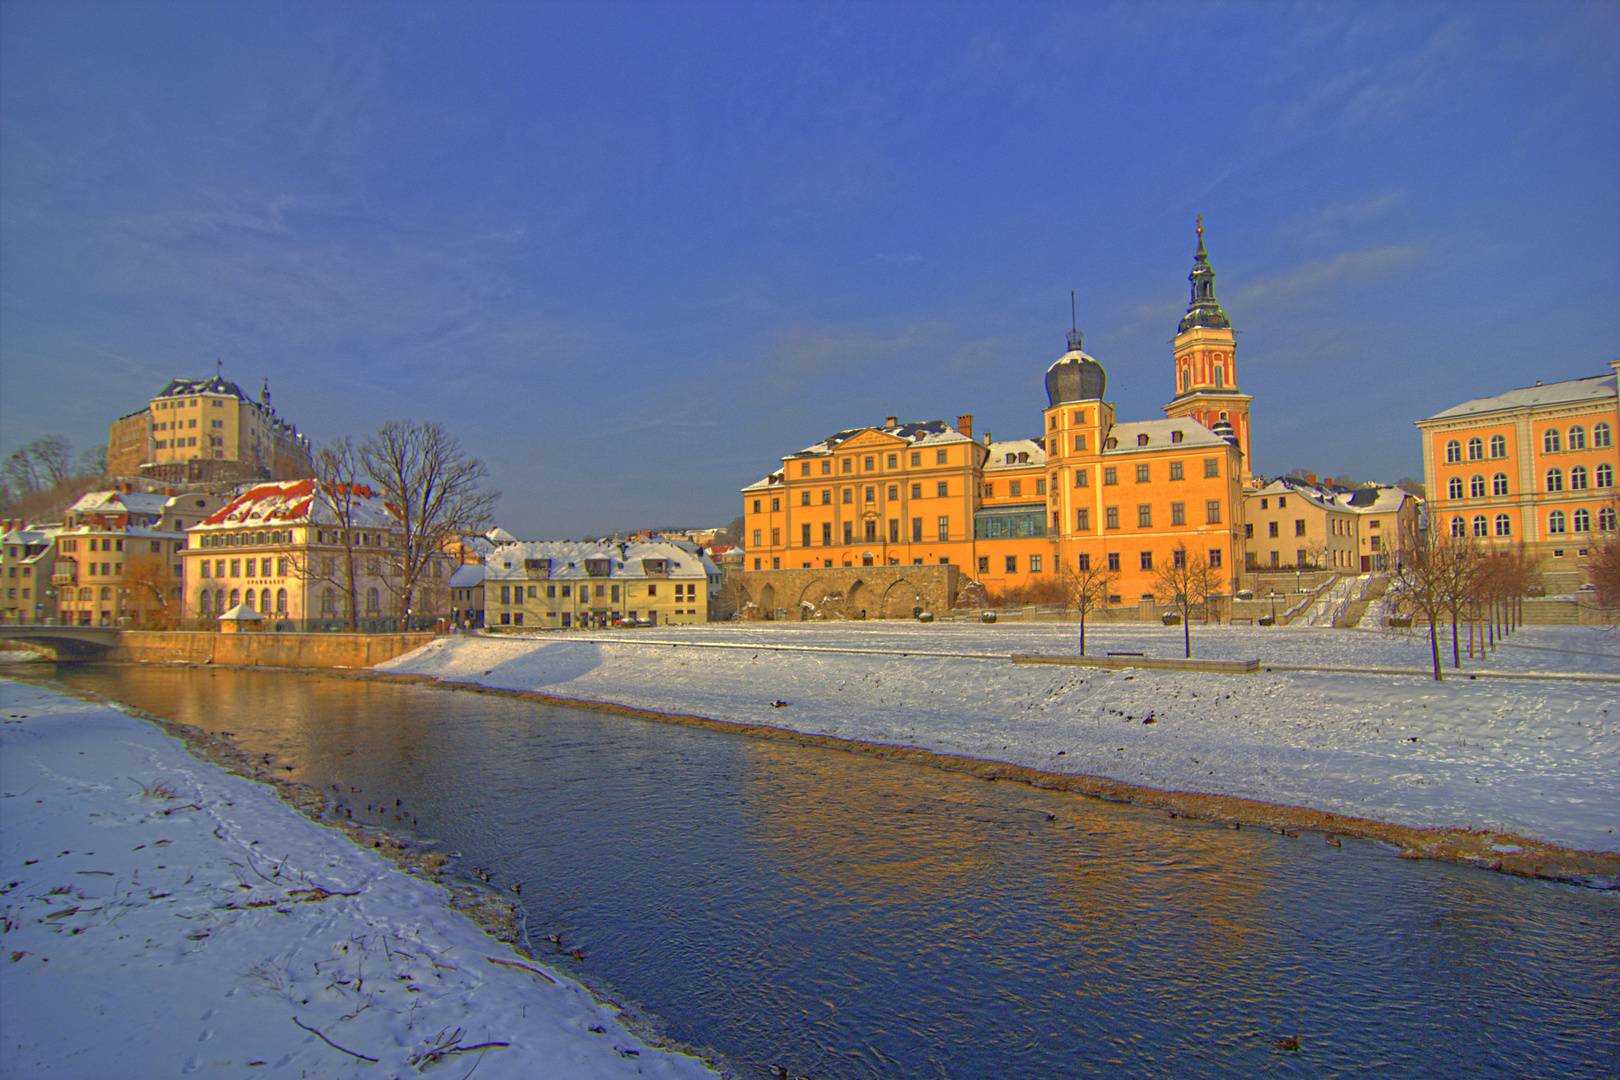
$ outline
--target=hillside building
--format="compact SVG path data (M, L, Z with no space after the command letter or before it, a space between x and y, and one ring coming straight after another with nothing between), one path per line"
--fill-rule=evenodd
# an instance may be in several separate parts
M111 475L177 485L264 480L288 480L312 475L311 442L272 409L267 381L256 401L235 384L217 375L210 379L172 379L142 409L115 420L109 430L107 469Z
M720 571L708 558L669 541L519 542L499 547L486 558L484 566L484 621L489 629L599 629L625 622L655 625L700 623L710 620L712 590L719 588Z

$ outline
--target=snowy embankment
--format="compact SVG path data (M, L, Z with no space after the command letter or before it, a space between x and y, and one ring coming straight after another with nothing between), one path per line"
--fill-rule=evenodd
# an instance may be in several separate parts
M5 827L0 837L0 914L6 958L0 962L0 1056L6 1077L169 1077L192 1072L273 1077L465 1076L476 1064L478 1077L713 1077L700 1060L646 1046L573 980L525 959L446 906L446 889L403 871L286 805L272 789L200 761L152 724L114 709L0 680L0 784Z
M1620 642L1591 627L1521 629L1501 650L1438 683L1423 675L1288 671L1233 675L1012 664L1012 653L1077 654L1078 632L1072 625L887 624L701 626L618 633L444 638L379 668L552 696L1003 762L1051 773L1096 776L1154 790L1207 793L1427 829L1471 829L1525 837L1576 850L1620 853L1620 682L1562 680L1558 675L1620 676ZM1193 627L1194 656L1328 667L1422 669L1428 663L1428 640L1342 630ZM1180 656L1180 628L1119 626L1088 629L1088 652ZM1467 678L1490 671L1550 678Z

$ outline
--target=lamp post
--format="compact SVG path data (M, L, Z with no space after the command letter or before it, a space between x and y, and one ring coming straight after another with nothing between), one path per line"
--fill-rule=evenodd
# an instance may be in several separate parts
M1275 601L1278 594L1274 587L1270 592L1269 596L1271 603L1271 625L1275 626L1276 620Z

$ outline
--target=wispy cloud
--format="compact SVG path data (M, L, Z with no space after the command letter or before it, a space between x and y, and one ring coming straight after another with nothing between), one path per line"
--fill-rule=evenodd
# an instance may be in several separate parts
M1349 284L1360 285L1388 278L1404 270L1423 258L1433 246L1432 238L1409 243L1345 252L1327 259L1305 263L1285 273L1242 285L1230 294L1230 303L1249 312L1282 307L1296 307L1312 296L1323 293L1331 287Z

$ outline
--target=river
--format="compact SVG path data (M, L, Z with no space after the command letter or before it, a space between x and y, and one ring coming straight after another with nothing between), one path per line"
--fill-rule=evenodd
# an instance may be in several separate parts
M579 977L642 1011L675 1041L715 1049L752 1077L776 1065L810 1079L1333 1076L1434 1077L1615 1076L1620 1061L1620 896L1395 856L1376 844L1194 823L1155 811L840 753L495 696L308 674L165 667L62 665L55 680L229 737L297 780L332 793L355 818L431 838L462 854L456 872L520 890L533 947Z

